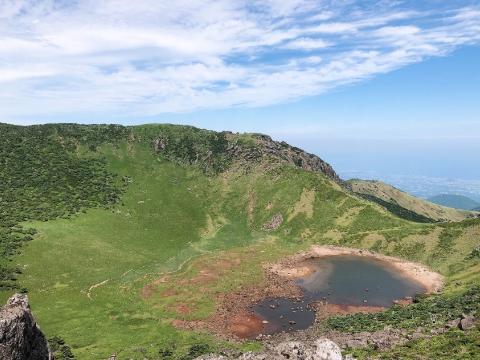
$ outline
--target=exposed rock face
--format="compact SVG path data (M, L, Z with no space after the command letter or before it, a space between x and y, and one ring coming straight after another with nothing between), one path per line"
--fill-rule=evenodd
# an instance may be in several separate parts
M166 146L167 142L167 141L164 137L155 139L153 145L155 153L156 152L160 152L164 150Z
M228 163L240 162L240 166L247 167L260 161L265 160L293 165L309 171L321 172L336 182L343 183L331 166L317 156L306 152L301 149L291 146L285 142L277 142L267 135L259 134L249 134L249 143L245 142L241 135L225 132L217 133L203 130L203 136L199 130L198 138L193 139L186 135L173 135L168 132L159 132L158 136L153 139L151 144L155 153L163 153L168 159L179 161L183 163L198 164L209 167L217 163L219 169L228 169Z
M269 230L277 230L283 222L283 217L281 213L277 213L279 214L274 215L271 220L267 223L263 225L263 229L268 231Z
M247 360L332 360L343 360L341 350L337 344L327 339L318 339L313 344L309 344L298 341L290 341L281 343L271 348L267 348L265 353L260 354L251 352L244 353L239 356L219 355L211 354L199 357L195 360L224 360L228 359ZM351 357L347 357L344 359L352 359Z
M53 357L48 346L47 340L37 325L30 310L27 295L16 294L9 299L7 303L0 311L0 359L5 360L52 360Z
M322 172L334 181L341 182L339 177L330 165L317 156L313 154L308 153L301 149L292 146L284 142L277 142L267 135L255 134L254 137L258 146L253 148L248 149L244 147L234 145L230 145L228 151L231 155L238 158L239 157L249 161L266 157L275 158L279 160L304 169L310 171L315 171Z
M470 330L476 327L476 320L474 316L472 315L462 315L462 318L460 319L458 327L462 330L467 331L465 330Z

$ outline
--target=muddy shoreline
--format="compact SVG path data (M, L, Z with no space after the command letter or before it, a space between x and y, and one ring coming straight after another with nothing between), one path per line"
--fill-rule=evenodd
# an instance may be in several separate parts
M389 256L384 255L367 250L330 246L318 246L314 245L308 250L292 256L279 263L270 266L270 271L278 275L292 280L307 276L314 270L304 265L299 266L303 261L314 258L319 258L333 256L349 255L356 256L365 257L386 262L390 266L396 269L400 275L406 278L417 282L423 286L426 294L430 294L439 292L443 289L444 280L443 276L428 269L425 265Z
M260 284L247 287L235 292L219 295L217 299L217 307L214 315L203 321L187 321L175 320L172 325L181 328L206 330L228 340L237 340L254 338L265 330L265 319L253 314L251 309L252 305L268 298L285 298L297 301L302 299L303 291L294 281L309 275L316 270L304 264L306 260L331 256L349 255L367 257L387 262L391 266L398 271L401 276L417 282L423 286L427 294L438 292L443 288L443 278L440 274L430 271L426 266L416 263L375 253L368 250L364 250L331 246L313 246L308 250L286 258L277 263L264 265L264 281ZM344 305L316 302L311 304L317 315L315 323L319 323L330 316L341 315L363 312L376 312L386 310L382 307ZM408 304L409 300L399 299L399 304Z

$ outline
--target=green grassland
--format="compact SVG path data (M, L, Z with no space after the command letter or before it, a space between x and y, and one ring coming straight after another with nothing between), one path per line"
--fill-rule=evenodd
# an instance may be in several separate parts
M190 359L201 353L223 347L258 348L256 343L228 344L205 332L180 330L171 325L172 319L202 320L214 313L216 296L262 280L262 263L276 260L315 244L332 244L372 249L385 254L422 262L447 276L448 282L445 297L474 288L479 282L479 257L480 220L468 220L458 223L423 224L399 218L380 205L355 195L320 172L311 172L275 159L259 156L248 162L228 155L227 148L232 142L251 151L257 146L255 135L229 135L190 128L164 125L129 128L106 126L89 127L53 125L44 127L14 128L0 127L0 132L7 137L14 133L23 145L16 149L16 158L3 149L5 158L1 175L11 186L2 188L0 214L9 214L8 222L2 220L0 239L4 250L1 264L4 274L1 295L2 302L15 291L28 291L33 312L48 337L59 336L69 345L77 359L104 359L115 352L119 359ZM188 281L196 277L202 266L239 259L218 273L213 281L198 285ZM45 169L42 184L35 183L35 177L26 177L24 186L17 185L22 173L28 167ZM364 323L362 319L344 318L334 325L347 330ZM278 229L266 230L264 225L279 213L285 219ZM193 311L181 315L172 307L177 301L187 304ZM142 290L167 274L171 283L155 283L147 297ZM168 145L161 152L155 152L151 143L159 138ZM178 290L171 296L161 295L167 287ZM50 164L58 165L49 171ZM452 341L446 338L440 344Z

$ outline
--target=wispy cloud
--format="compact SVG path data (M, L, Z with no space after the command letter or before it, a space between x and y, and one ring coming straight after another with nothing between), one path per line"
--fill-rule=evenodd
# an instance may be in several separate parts
M444 55L463 45L480 43L480 6L469 6L470 1L457 1L440 9L434 8L431 1L373 1L366 5L362 2L348 1L337 2L305 0L281 1L218 0L211 2L196 0L178 0L174 2L111 0L98 1L92 0L0 0L0 117L30 119L37 115L57 115L68 114L135 116L239 106L264 106L322 93L339 86L360 81L430 57Z

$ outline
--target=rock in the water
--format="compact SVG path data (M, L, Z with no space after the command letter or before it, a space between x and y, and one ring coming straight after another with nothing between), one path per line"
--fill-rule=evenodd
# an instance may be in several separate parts
M47 340L39 328L30 310L27 295L16 294L9 299L7 303L0 311L0 359L5 360L52 360L53 357L48 346Z

